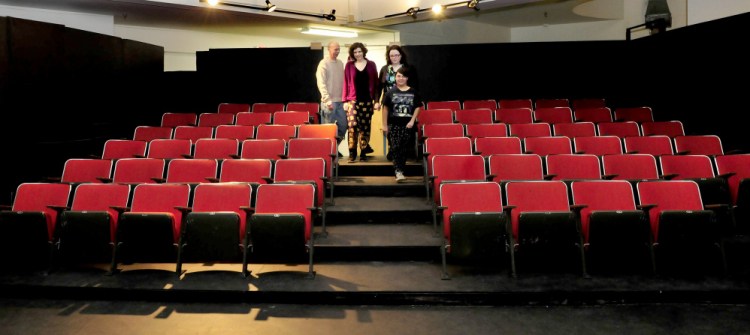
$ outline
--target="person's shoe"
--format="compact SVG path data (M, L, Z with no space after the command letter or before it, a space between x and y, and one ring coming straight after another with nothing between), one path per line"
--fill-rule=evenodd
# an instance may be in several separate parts
M339 158L343 158L344 157L342 153L338 152L337 151L338 157Z
M406 179L404 175L401 171L395 171L396 181L400 183L400 182L404 182Z
M348 160L351 164L351 162L355 162L356 160L356 155L350 155Z
M363 154L363 156L362 154L359 158L359 160L362 162L364 162L368 160L368 157Z
M367 147L362 150L362 153L365 154L374 153L374 151L371 147L371 146L368 145Z

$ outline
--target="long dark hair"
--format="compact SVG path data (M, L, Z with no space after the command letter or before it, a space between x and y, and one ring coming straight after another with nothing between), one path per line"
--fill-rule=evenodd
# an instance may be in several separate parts
M401 61L399 62L403 65L408 65L408 59L406 54L403 49L400 45L397 45L393 44L395 45L390 45L386 50L385 56L388 64L389 65L391 64L390 59L390 51L394 50L398 51L401 56Z

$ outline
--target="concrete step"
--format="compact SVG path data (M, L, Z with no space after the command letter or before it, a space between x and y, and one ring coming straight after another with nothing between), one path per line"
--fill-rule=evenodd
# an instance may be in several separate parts
M322 236L320 227L316 228L315 247L315 255L317 261L396 261L400 262L421 261L440 262L440 247L442 243L442 237L436 233L431 224L408 224L398 223L396 224L348 224L334 225L327 227L327 236Z
M383 196L336 196L334 205L327 206L326 213L326 225L331 226L345 224L411 223L428 224L432 224L432 206L424 197L402 196L393 196L389 197Z
M369 196L376 197L422 197L426 200L426 189L424 185L424 179L422 175L407 175L407 179L402 182L397 182L394 176L389 175L387 176L340 176L334 183L335 191L334 195L336 198L343 197L365 197Z
M353 162L349 162L347 157L339 158L338 176L342 177L347 176L394 176L393 162L389 161L383 156L371 156L367 161L363 162L357 160ZM404 173L408 176L422 176L423 174L422 160L411 158L407 160Z

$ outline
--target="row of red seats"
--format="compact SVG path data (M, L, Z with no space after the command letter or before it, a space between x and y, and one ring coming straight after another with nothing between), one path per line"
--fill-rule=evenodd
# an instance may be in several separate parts
M557 136L517 137L487 136L483 135L499 135L499 131L495 133L489 133L496 130L481 129L474 132L473 136L461 134L462 129L460 125L447 127L440 125L433 127L425 127L426 141L430 139L445 138L469 138L473 145L474 152L486 156L491 154L514 153L536 153L540 155L582 153L598 155L620 154L627 153L647 153L655 156L677 154L692 154L713 156L725 154L721 140L716 135L702 135L680 136L673 138L664 135L627 137L623 138L615 136L587 136L571 137L563 135Z
M582 109L574 110L568 107L546 107L533 110L529 108L500 108L496 109L486 108L467 108L461 109L439 108L426 109L421 112L420 120L424 118L422 123L426 123L435 118L439 118L441 123L459 122L464 123L486 123L499 122L511 124L516 123L526 123L543 122L552 124L561 123L586 122L600 123L611 122L634 122L638 124L655 121L650 107L618 108L614 113L608 107Z
M312 123L320 123L319 114L319 103L315 102L290 102L285 104L283 103L265 103L257 102L252 104L244 103L219 103L216 113L227 114L252 113L266 113L273 114L277 112L292 111L305 111L309 113L312 118Z
M427 109L445 108L453 110L481 108L488 108L494 110L498 108L528 108L533 109L555 107L571 107L575 109L595 108L608 107L604 98L579 98L575 99L559 98L542 98L537 100L527 99L467 99L462 102L457 100L430 101L425 104Z
M274 138L288 139L293 138L309 138L314 137L337 138L336 126L332 124L270 125L268 124L262 124L257 126L243 125L219 125L214 127L208 126L179 126L175 127L147 126L137 126L134 132L133 140L144 141L150 141L156 139L187 139L195 142L199 139L206 138L232 138L240 140L251 138L265 139Z
M198 184L192 191L190 185L181 183L128 185L83 183L77 186L74 192L72 185L57 183L24 183L19 186L12 210L0 212L0 221L5 229L0 247L4 251L12 251L12 263L30 266L53 265L74 262L107 260L111 262L110 273L115 273L119 262L176 262L176 274L181 275L182 261L199 262L236 262L242 259L242 272L247 276L248 252L273 252L280 246L296 251L307 248L309 255L309 274L313 276L313 219L320 208L316 201L316 185L311 183L263 184L254 188L247 183ZM285 229L281 237L275 234L274 225L284 225ZM69 207L67 200L73 196Z
M620 254L631 261L647 254L652 271L656 272L658 263L661 268L677 264L695 269L696 265L726 271L726 261L723 237L715 222L715 214L702 205L697 184L691 181L644 181L636 183L636 192L628 181L574 181L569 184L559 181L510 181L502 187L495 182L470 181L441 183L439 209L443 230L443 278L450 278L446 268L447 255L457 258L468 258L492 252L496 253L504 251L509 255L511 274L516 277L516 254L541 250L544 258L559 254L573 255L580 260L582 275L588 276L587 257L603 254L610 256ZM696 258L707 262L697 264Z
M591 122L560 123L552 124L544 122L530 123L519 123L481 122L476 123L454 122L444 122L434 120L423 120L424 123L419 124L420 136L424 137L435 136L435 134L424 134L426 126L434 130L440 130L444 128L453 134L464 133L456 136L461 136L465 135L473 137L484 136L515 136L523 138L533 136L566 136L570 137L589 136L616 136L620 137L647 136L654 136L661 135L670 137L685 136L685 132L682 123L678 121L647 122L640 125L632 121L618 122L606 122L595 124Z
M220 125L238 125L257 126L263 124L281 124L290 125L313 124L320 124L312 120L312 114L306 111L285 111L276 113L250 113L248 112L235 114L221 113L202 113L197 115L189 113L163 113L160 127L172 128L180 126L216 127Z
M101 166L111 166L113 160L119 161L126 159L133 161L149 159L162 161L183 158L195 160L200 159L223 160L250 159L269 159L274 160L288 158L321 158L327 163L326 177L332 177L337 175L338 159L337 154L336 141L328 138L295 138L288 141L277 139L270 139L266 140L258 139L244 140L240 146L238 140L224 139L202 139L196 142L191 154L191 148L189 140L154 140L148 143L142 141L122 140L110 140L106 142L101 159L77 160L71 160L67 162L80 162L102 160ZM94 180L78 180L66 177L67 165L63 172L63 181L71 182L92 181ZM112 176L117 176L117 169L116 165ZM94 170L88 167L89 172ZM91 176L91 172L85 175Z

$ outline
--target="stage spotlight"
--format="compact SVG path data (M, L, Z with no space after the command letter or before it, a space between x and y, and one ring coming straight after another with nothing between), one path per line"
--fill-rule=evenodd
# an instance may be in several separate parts
M443 9L444 11L444 6L439 4L436 4L432 6L432 9L433 13L438 14L442 13Z
M330 13L331 14L328 14L324 15L324 18L330 21L335 21L336 19L336 15L335 17L336 10L334 9L332 9Z
M266 2L267 11L270 12L272 12L276 10L276 5L271 4L270 0L266 0L265 2Z
M415 19L416 19L417 13L419 11L419 7L410 7L406 12L407 15Z
M473 9L476 11L480 10L479 9L477 6L479 2L479 0L470 0L467 4L468 8Z

